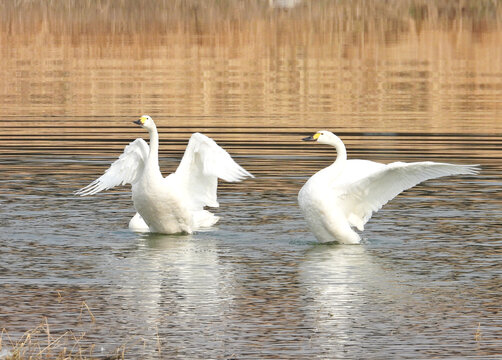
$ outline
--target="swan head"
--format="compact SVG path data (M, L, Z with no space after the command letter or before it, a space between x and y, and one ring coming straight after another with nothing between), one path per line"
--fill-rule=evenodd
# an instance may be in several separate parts
M149 130L151 130L155 128L155 123L154 123L152 118L148 115L143 115L137 120L132 122L134 123L141 126L146 129Z
M338 139L338 137L329 131L323 130L319 131L313 135L302 139L304 141L316 141L322 144L324 144L333 145Z

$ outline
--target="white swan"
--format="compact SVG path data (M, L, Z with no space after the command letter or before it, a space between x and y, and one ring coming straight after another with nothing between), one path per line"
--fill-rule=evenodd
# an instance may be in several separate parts
M337 153L336 161L328 167L319 171L310 178L301 189L298 195L298 202L309 227L320 242L329 242L336 241L346 244L356 244L360 242L360 236L354 231L353 226L362 232L366 223L383 205L403 191L410 188L423 181L444 176L459 174L477 174L479 170L479 165L456 165L444 163L428 162L416 162L412 163L394 162L387 165L367 160L347 160L346 149L341 139L332 133L324 130L302 140L307 141L316 141L320 143L335 146Z
M191 136L182 159L176 171L165 178L161 175L158 159L159 139L156 125L150 116L144 114L140 119L133 122L148 130L150 139L150 147L141 137L126 146L123 153L102 176L87 186L77 191L78 196L92 195L119 185L132 184L132 197L137 214L129 221L129 228L134 231L146 231L169 234L176 233L192 233L198 229L211 226L220 219L205 209L203 206L218 207L217 196L217 184L218 178L231 182L240 181L247 177L254 177L234 161L227 152L206 136L200 133L195 133Z

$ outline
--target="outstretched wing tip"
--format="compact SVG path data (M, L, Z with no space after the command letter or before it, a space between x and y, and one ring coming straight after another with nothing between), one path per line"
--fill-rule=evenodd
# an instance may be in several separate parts
M472 165L468 165L446 164L439 164L441 165L450 166L448 167L452 170L450 174L446 174L446 176L451 175L478 175L481 171L481 165L477 164Z
M472 175L476 175L480 173L482 169L481 165L479 164L475 164L473 165L466 165L467 174Z
M77 196L84 196L93 195L105 189L103 188L100 189L100 184L98 179L86 186L80 189L75 191L73 194Z
M232 171L231 171L227 174L223 174L216 175L220 178L228 182L240 182L246 179L247 178L254 178L254 175L253 175L242 167L236 163L234 161L234 165L237 167Z

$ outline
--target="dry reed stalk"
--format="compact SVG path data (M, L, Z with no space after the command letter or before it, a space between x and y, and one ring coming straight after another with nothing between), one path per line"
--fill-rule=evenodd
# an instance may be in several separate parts
M479 342L481 340L482 336L481 328L481 324L479 321L478 326L476 330L475 335L474 337L476 342Z
M78 318L79 323L80 322L82 318L84 306L91 318L91 322L94 323L95 323L95 318L92 312L89 307L85 301L82 301L80 312L80 314Z

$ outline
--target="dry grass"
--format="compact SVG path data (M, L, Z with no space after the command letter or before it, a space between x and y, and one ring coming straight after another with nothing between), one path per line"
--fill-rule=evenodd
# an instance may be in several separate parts
M152 43L170 43L176 35L179 42L194 41L210 45L225 43L236 44L252 40L274 43L307 43L314 42L325 43L338 33L375 36L385 42L392 32L414 29L460 29L475 32L498 28L502 17L502 7L498 0L448 0L442 1L416 0L343 0L339 1L317 0L303 0L296 8L285 10L270 7L268 0L151 0L147 1L83 0L21 0L0 2L0 35L6 38L13 37L29 41L35 36L51 36L56 42L59 37L71 37L75 45L98 37L103 43L119 37L123 41L134 41Z
M97 335L104 324L99 324L97 319L86 302L82 301L79 308L72 307L68 309L67 304L73 303L73 299L64 299L57 290L57 302L63 306L65 312L77 315L76 321L62 325L72 329L67 331L56 330L50 324L50 320L44 316L39 325L27 331L23 335L12 336L5 328L0 330L0 360L45 360L49 359L64 360L78 360L103 359L107 360L118 359L125 359L127 355L136 354L140 351L162 358L162 340L159 334L159 329L155 327L155 332L152 332L150 327L143 328L141 332L150 334L149 339L137 334L120 337L120 343L110 350L104 350L103 346L109 347L114 340L108 340L101 335ZM61 322L57 325L61 329Z
M2 329L0 336L0 352L4 357L1 358L5 360L44 359L54 359L65 360L76 359L80 360L97 358L94 354L95 344L88 345L86 339L87 333L84 331L80 332L76 332L69 330L61 334L52 334L48 319L44 317L42 323L36 327L27 331L18 339L13 339L9 334L6 329ZM95 323L95 318L87 304L83 300L80 311L79 324L85 319L91 323ZM112 354L106 357L108 359L123 359L125 355L125 346L121 346ZM101 353L98 358L103 358Z

